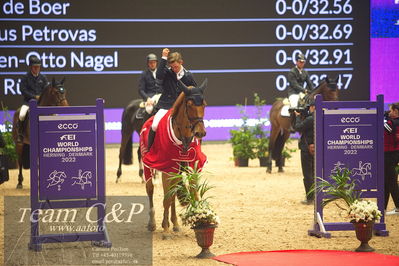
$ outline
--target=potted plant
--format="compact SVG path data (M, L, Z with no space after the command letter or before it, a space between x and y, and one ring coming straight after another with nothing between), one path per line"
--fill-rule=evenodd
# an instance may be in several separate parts
M257 93L254 93L254 104L256 108L256 124L252 129L254 137L255 156L259 159L260 166L267 166L267 164L269 153L269 139L266 133L269 133L264 130L265 124L267 120L263 117L266 117L266 114L263 114L266 101L261 99Z
M214 230L220 222L219 218L208 201L210 197L205 194L214 187L208 184L208 181L203 178L203 173L197 169L197 164L195 164L193 169L189 166L181 167L182 171L180 174L171 173L171 179L177 179L177 180L165 197L169 197L172 195L179 195L180 201L188 204L182 209L180 215L183 225L190 226L190 228L194 230L197 242L197 243L202 249L200 253L195 257L200 258L210 258L216 256L210 252L209 247L213 244Z
M355 251L366 252L374 251L374 249L368 245L368 241L371 239L373 230L374 223L379 220L382 215L376 203L372 201L360 198L362 191L356 188L357 179L351 179L351 171L346 168L336 169L334 174L330 176L331 181L320 178L317 178L316 186L308 193L312 193L316 190L318 192L322 192L329 197L323 199L322 204L323 207L334 201L339 208L346 211L350 220L350 222L354 224L356 235L361 244ZM343 202L344 206L338 204L337 201Z
M12 119L8 111L8 108L3 105L1 102L3 114L3 119L5 127L5 129L2 133L3 138L5 143L5 147L1 149L2 154L6 156L7 160L7 164L8 168L12 169L17 168L17 155L15 145L12 134Z
M255 146L255 140L253 130L249 127L247 123L248 121L248 117L244 108L240 105L236 105L241 108L240 112L242 116L242 120L243 122L240 128L236 130L230 130L230 136L231 134L230 142L233 148L233 154L236 165L241 166L248 166L248 161L255 158L255 154L254 150Z

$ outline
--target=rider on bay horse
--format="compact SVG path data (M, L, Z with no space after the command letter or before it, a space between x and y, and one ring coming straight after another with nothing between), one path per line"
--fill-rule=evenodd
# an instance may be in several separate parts
M288 97L290 105L289 111L293 119L292 120L291 132L296 132L293 128L295 119L293 112L298 109L298 103L300 99L300 94L302 93L306 94L313 90L313 85L310 79L310 75L304 68L306 61L306 57L302 54L298 54L296 58L296 66L291 69L287 76L287 79L289 83L287 90L288 90ZM306 81L306 87L303 86Z
M298 108L298 102L300 98L299 93L305 93L314 89L308 72L304 68L306 61L306 57L302 54L298 54L296 58L296 66L291 69L287 76L287 79L289 83L288 89L288 96L290 103L290 109L292 110ZM306 81L306 88L303 86Z
M24 129L24 122L27 113L29 109L29 102L32 98L38 100L42 92L49 84L48 80L47 80L46 76L40 73L41 67L41 60L35 56L31 56L29 59L29 70L22 79L20 89L23 96L23 104L20 109L19 116L19 120L17 125L18 137L18 142L22 142Z
M162 118L168 111L173 105L182 90L178 81L180 80L187 86L197 86L192 74L183 67L183 59L181 54L177 52L169 53L169 48L164 48L162 52L162 58L158 68L156 74L157 79L162 80L162 94L156 107L158 109L159 109L154 118L148 138L148 150L150 150L155 138L155 133L157 129L159 123Z
M151 53L146 56L147 69L143 71L140 77L139 82L139 86L138 91L144 102L140 106L140 108L137 114L138 118L143 118L145 110L146 112L151 115L153 107L157 102L161 94L162 90L162 86L161 81L156 78L156 74L158 61L156 54Z

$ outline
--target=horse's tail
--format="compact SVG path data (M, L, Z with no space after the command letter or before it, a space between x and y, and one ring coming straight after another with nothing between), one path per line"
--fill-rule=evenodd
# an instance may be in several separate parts
M285 142L283 136L283 134L279 133L281 134L278 134L276 139L274 143L274 146L272 152L272 158L275 160L279 160L281 157L282 151L284 147Z
M139 103L140 105L141 100L136 99L136 100L131 101L123 111L121 120L122 122L121 134L122 136L126 135L130 135L128 140L126 144L123 156L123 164L128 165L134 164L133 163L133 153L132 149L133 149L132 139L133 127L133 123L136 113L139 108Z
M133 147L132 142L132 136L130 136L130 138L127 143L125 149L125 151L123 155L123 164L125 165L129 165L133 164L133 155L132 151Z

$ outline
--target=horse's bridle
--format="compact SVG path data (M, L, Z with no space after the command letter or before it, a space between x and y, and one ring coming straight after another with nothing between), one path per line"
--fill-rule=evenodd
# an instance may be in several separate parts
M63 101L66 101L65 93L65 89L61 86L58 85L57 87L56 85L56 90L57 88L58 92L56 95L57 102L56 105L59 106L60 106Z
M175 121L176 125L177 125L177 129L182 139L180 140L183 142L183 146L187 149L189 145L194 137L193 130L194 132L195 127L197 124L202 122L203 124L203 117L190 117L188 113L187 99L184 99L185 111L185 115L189 121L189 125L186 125L185 128L190 129L192 134L190 134L192 135L188 138L183 137L183 135L181 131L181 125Z
M197 124L202 122L203 124L203 117L190 117L187 110L188 110L187 102L188 102L186 98L185 101L185 112L187 117L190 122L190 125L188 126L186 126L186 128L190 128L191 130L191 132L193 132L195 127Z

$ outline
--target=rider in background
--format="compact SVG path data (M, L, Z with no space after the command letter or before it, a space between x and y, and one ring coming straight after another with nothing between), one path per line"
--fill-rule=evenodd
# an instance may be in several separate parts
M162 91L162 87L161 81L156 78L156 74L158 62L157 56L153 53L149 53L146 58L147 64L147 69L143 71L140 77L139 82L139 86L138 91L140 95L143 99L145 103L140 107L147 107L139 110L141 117L146 110L151 115L153 108L154 104L158 101Z
M29 109L29 102L32 98L38 100L42 92L49 84L48 80L44 75L40 73L41 69L41 62L39 58L35 56L31 56L29 59L29 70L22 79L20 87L21 92L23 96L23 104L20 109L19 120L17 125L18 137L18 142L22 141L22 137L24 129L24 121L27 113Z
M160 82L156 79L156 75L158 60L156 55L152 53L151 53L146 56L147 63L147 69L143 71L140 77L139 82L139 88L138 90L140 95L143 99L145 102L153 104L153 102L152 97L156 94L160 94L162 90Z
M164 48L162 52L162 58L156 73L157 79L162 80L162 94L157 105L157 109L159 109L154 118L152 126L148 136L148 150L150 150L155 137L155 133L157 129L159 123L162 118L173 105L179 95L182 91L178 82L180 80L187 86L196 86L196 82L195 82L192 74L183 67L183 59L181 54L177 52L170 53L169 48Z
M298 54L296 58L296 66L291 69L287 76L287 79L289 83L288 88L288 96L290 104L290 111L298 108L298 102L300 98L300 92L305 93L313 90L313 85L311 81L308 72L304 68L306 61L306 57L302 54ZM306 87L303 86L306 81Z

